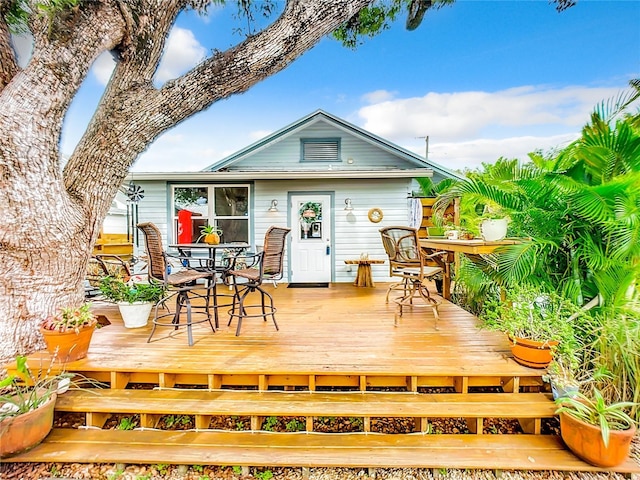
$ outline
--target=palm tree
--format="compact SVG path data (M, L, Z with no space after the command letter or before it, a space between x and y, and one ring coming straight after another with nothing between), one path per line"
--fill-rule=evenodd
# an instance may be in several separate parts
M510 234L530 239L520 244L503 248L476 265L496 284L505 287L520 283L539 283L557 290L580 305L595 297L603 304L623 304L638 294L635 288L640 277L640 142L640 113L630 114L628 109L640 96L640 80L634 80L630 91L621 95L613 102L604 103L595 109L580 138L559 153L545 156L540 153L530 154L531 162L520 166L516 160L501 159L493 165L485 165L483 172L470 173L465 181L458 182L439 196L435 206L436 213L442 212L454 197L461 197L463 205L504 210L510 217Z

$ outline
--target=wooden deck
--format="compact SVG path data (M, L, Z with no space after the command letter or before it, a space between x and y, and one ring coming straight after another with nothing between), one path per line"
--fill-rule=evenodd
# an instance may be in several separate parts
M159 328L150 343L146 342L151 328L124 329L116 306L94 303L96 313L106 316L111 324L95 332L87 358L67 365L67 369L110 384L111 391L93 399L77 392L59 399L57 411L86 413L86 425L101 428L110 413L138 413L144 427L153 429L162 414L179 413L194 416L195 432L142 431L138 432L99 431L55 429L42 445L7 461L22 461L117 462L157 463L159 458L171 458L176 445L198 443L191 456L183 451L175 463L211 464L317 466L414 466L433 467L596 470L566 451L557 436L541 435L540 420L553 416L554 407L541 382L542 372L515 364L504 335L477 329L477 318L444 300L437 332L430 308L407 308L398 326L394 326L395 303L385 304L386 285L380 284L375 288L359 288L349 284L335 284L325 288L287 288L284 283L277 288L269 287L278 309L276 316L280 329L276 331L271 320L246 319L239 337L235 336L235 324L227 326L226 308L221 310L220 327L214 334L205 323L194 327L194 346L188 347L185 329ZM361 434L324 435L313 431L314 417L333 416L362 417L364 427ZM410 417L416 419L414 434L367 436L372 417ZM262 435L259 431L264 417L294 415L306 418L306 433ZM491 417L518 419L525 435L513 435L512 450L499 435L482 435L484 420ZM212 415L250 415L252 432L212 432L207 429ZM428 419L437 417L458 417L466 420L470 434L428 436ZM630 460L614 471L640 473L640 466ZM30 364L49 361L47 352L30 356ZM123 390L135 384L149 384L161 390ZM479 393L475 387L496 387L500 393ZM514 454L499 458L486 453L496 449ZM535 466L526 453L528 445L537 452ZM442 389L425 393L424 387L449 387ZM215 446L219 455L201 452ZM223 444L236 445L223 451L218 446ZM339 387L341 392L322 393ZM392 386L391 392L377 392Z

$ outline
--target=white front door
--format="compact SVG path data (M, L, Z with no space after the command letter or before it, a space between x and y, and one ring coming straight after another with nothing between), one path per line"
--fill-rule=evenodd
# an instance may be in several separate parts
M291 283L331 282L332 249L331 234L332 217L331 212L331 195L310 193L292 195L289 207L290 224L292 228L292 236L290 253L291 263Z

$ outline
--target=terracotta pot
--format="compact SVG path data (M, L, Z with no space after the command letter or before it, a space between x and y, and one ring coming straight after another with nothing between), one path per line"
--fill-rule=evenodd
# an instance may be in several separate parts
M548 366L552 359L551 348L557 345L560 342L554 341L543 342L515 337L509 337L511 344L511 349L515 360L520 364L528 367L542 369Z
M592 465L603 467L613 467L622 464L628 456L631 442L636 432L635 425L626 430L611 430L608 447L605 447L600 428L582 421L564 412L560 412L560 421L561 435L564 442L574 454Z
M87 355L88 350L93 333L96 327L95 323L94 325L80 329L78 333L73 330L62 332L47 330L40 327L40 331L43 336L49 352L52 355L56 354L56 360L63 363L70 362L83 358Z
M41 405L36 409L26 413L13 417L6 418L0 422L0 436L2 440L0 443L0 457L6 457L23 451L33 447L42 441L52 429L54 414L54 408L56 400L56 394L54 393L47 402Z

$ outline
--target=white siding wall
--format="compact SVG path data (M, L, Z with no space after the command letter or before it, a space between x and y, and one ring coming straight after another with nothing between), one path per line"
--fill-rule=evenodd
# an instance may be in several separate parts
M411 187L411 179L387 179L383 180L351 180L255 181L252 222L253 244L258 247L262 246L266 230L272 225L289 226L287 199L289 192L317 192L333 194L334 198L333 250L334 266L333 282L354 282L357 266L353 265L345 265L344 260L359 258L362 253L368 253L370 258L387 260L380 238L379 229L385 226L408 224L408 197ZM167 233L172 228L166 223L171 214L167 210L167 198L169 187L165 182L137 182L145 189L145 197L139 204L139 222L149 221L155 223L163 234L164 246L174 241L167 238ZM372 266L374 280L380 282L390 281L388 274L388 263ZM384 217L380 223L371 223L367 217L369 208L378 207L383 211ZM344 198L352 198L353 211L349 212L344 210ZM273 198L278 201L278 212L267 212ZM140 236L139 243L140 253L144 248L143 240ZM285 259L285 272L288 272L288 261Z
M343 260L359 258L362 253L368 253L370 258L387 260L381 241L379 231L383 226L408 224L408 203L407 196L410 191L411 179L393 179L391 180L336 180L331 182L310 180L302 181L256 181L254 204L255 208L254 221L256 245L261 245L265 233L269 226L276 225L288 226L288 192L318 192L334 194L333 231L334 282L354 282L357 266L346 266ZM372 265L374 281L389 281L388 264ZM380 223L371 223L368 218L368 210L374 207L382 209L384 216ZM349 212L344 210L344 198L352 198L353 211ZM279 212L275 213L267 212L273 198L277 200Z
M167 232L172 229L166 224L170 213L167 209L168 187L166 181L156 181L152 182L148 181L136 181L135 183L140 185L144 190L144 197L140 202L138 208L138 222L152 222L159 228L163 235L163 244L165 248L168 243L167 238ZM144 253L144 239L140 233L138 239L138 246L134 245L134 250L137 255Z

